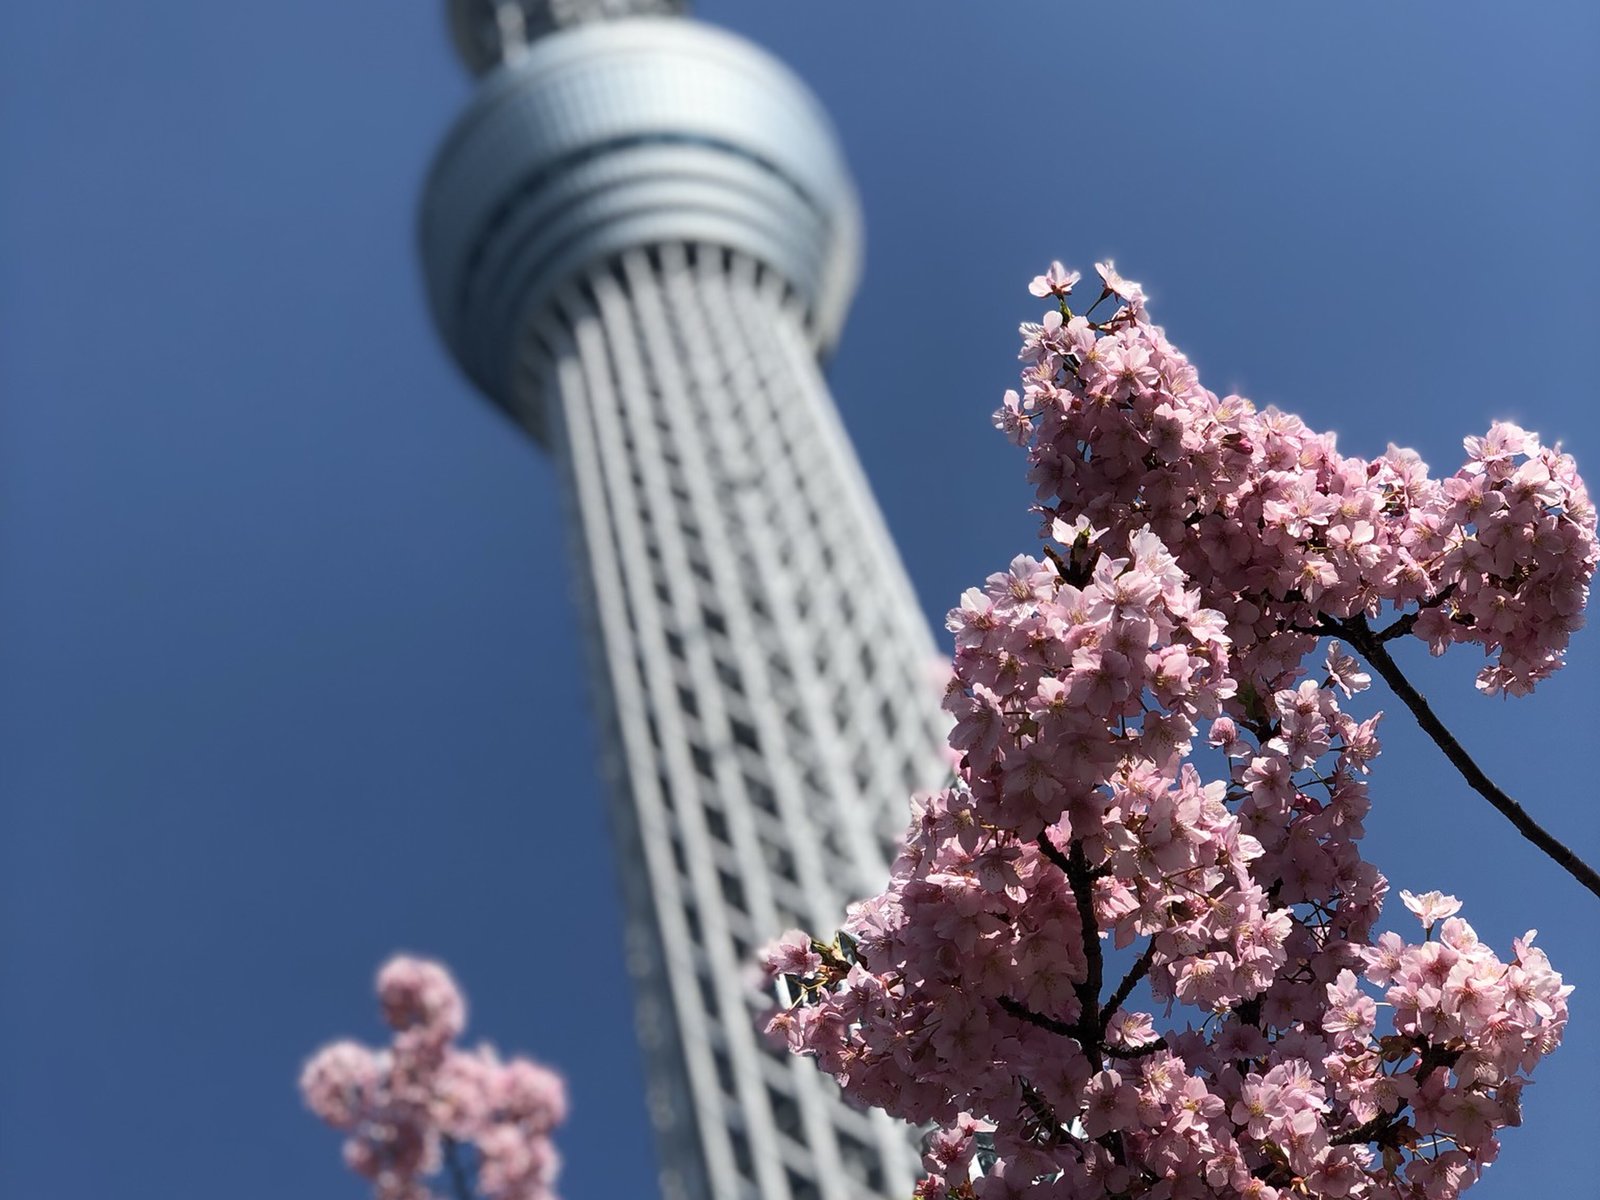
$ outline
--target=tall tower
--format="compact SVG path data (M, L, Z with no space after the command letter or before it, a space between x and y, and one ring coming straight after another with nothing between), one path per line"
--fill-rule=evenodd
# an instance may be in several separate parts
M752 1018L771 1001L750 978L752 950L786 927L835 928L848 901L879 890L907 818L907 794L939 782L944 725L928 671L936 650L817 366L839 333L859 268L860 220L854 190L825 116L796 76L748 42L680 16L671 0L451 0L454 40L481 86L437 156L422 202L421 244L434 318L463 370L553 456L563 483L589 646L627 921L627 946L666 1200L860 1200L907 1195L916 1160L905 1130L879 1114L853 1111L814 1066L765 1047Z

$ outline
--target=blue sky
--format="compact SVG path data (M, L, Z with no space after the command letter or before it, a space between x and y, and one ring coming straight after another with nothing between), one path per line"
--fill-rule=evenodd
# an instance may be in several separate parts
M413 250L414 199L433 147L468 95L434 3L151 0L135 5L7 5L0 15L0 812L0 1195L355 1199L332 1136L301 1111L292 1084L303 1055L334 1034L377 1037L370 975L393 948L436 954L453 963L474 1001L473 1033L556 1063L573 1082L565 1194L574 1200L650 1195L653 1171L550 465L461 381L428 328ZM1014 371L1015 324L1036 314L1025 283L1049 259L1117 258L1212 385L1296 410L1357 454L1410 444L1440 469L1459 461L1460 439L1504 415L1561 440L1600 477L1592 332L1600 318L1598 10L1591 4L1280 5L852 4L721 0L698 8L795 64L836 118L865 199L867 275L830 378L930 619L1032 540L1020 460L987 423ZM1399 887L1456 891L1479 932L1501 946L1531 926L1577 990L1568 1044L1546 1064L1477 1199L1586 1194L1600 1058L1600 903L1543 864L1393 711L1366 851ZM1424 689L1496 776L1593 862L1600 854L1592 774L1600 636L1577 637L1569 668L1529 700L1498 703L1471 693L1472 662L1408 659Z

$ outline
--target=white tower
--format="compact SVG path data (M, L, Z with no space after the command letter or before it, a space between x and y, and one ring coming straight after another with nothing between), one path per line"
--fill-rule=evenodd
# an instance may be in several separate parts
M860 220L853 188L824 113L789 70L746 41L678 16L667 0L452 0L452 27L462 56L483 82L442 148L425 188L420 241L437 327L464 370L553 456L563 480L589 643L634 981L666 1200L856 1200L907 1195L916 1162L906 1131L882 1115L851 1110L813 1065L766 1049L752 1019L770 1000L750 980L752 950L788 926L834 929L848 901L881 889L890 851L905 829L908 793L939 783L944 724L929 676L936 649L820 375L817 359L837 338L859 268Z

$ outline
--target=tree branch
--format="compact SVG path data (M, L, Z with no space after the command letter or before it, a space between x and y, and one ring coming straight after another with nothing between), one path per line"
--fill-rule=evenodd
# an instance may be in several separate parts
M1417 609L1401 616L1387 627L1372 634L1373 638L1381 644L1410 633L1423 611L1438 607L1450 598L1457 589L1457 584L1452 583L1435 595L1421 601Z
M1086 965L1086 979L1074 988L1080 1003L1079 1039L1096 1072L1103 1068L1103 1058L1101 1049L1099 999L1103 983L1103 959L1093 901L1093 881L1081 841L1074 839L1069 848L1067 874L1079 915Z
M1399 1120L1399 1111L1392 1113L1382 1113L1360 1126L1329 1137L1329 1146L1351 1145L1364 1143L1375 1140L1382 1144L1384 1136Z
M1547 831L1487 776L1434 713L1426 700L1410 682L1382 643L1382 635L1374 633L1362 618L1336 622L1338 632L1347 638L1383 678L1393 692L1410 710L1420 726L1439 747L1469 785L1507 818L1519 832L1596 896L1600 898L1600 875L1567 846Z
M1330 1145L1344 1145L1375 1142L1381 1145L1392 1144L1389 1140L1393 1131L1404 1124L1403 1114L1408 1106L1408 1101L1401 1101L1396 1110L1388 1113L1381 1112L1368 1122L1349 1130L1336 1134L1330 1138ZM1418 1047L1419 1061L1411 1074L1420 1086L1436 1069L1453 1067L1461 1056L1461 1051L1448 1049L1421 1041Z
M1094 875L1080 841L1073 840L1065 856L1051 841L1047 833L1041 832L1037 840L1040 851L1066 873L1078 909L1086 963L1085 979L1074 985L1074 992L1080 1006L1076 1022L1068 1023L1035 1012L1011 997L1001 997L997 1004L1008 1014L1056 1034L1076 1039L1095 1071L1103 1069L1105 1049L1103 1041L1107 1018L1101 1012L1099 998L1103 983L1103 956L1093 904ZM1125 982L1129 992L1135 984Z
M1168 1044L1164 1037L1158 1037L1154 1041L1131 1047L1122 1047L1114 1045L1106 1045L1105 1050L1111 1056L1126 1060L1132 1060L1144 1057L1166 1049Z
M1153 938L1147 945L1143 953L1123 979L1100 1013L1099 1024L1099 1032L1102 1039L1109 1026L1110 1020L1127 999L1136 985L1148 972L1153 962L1155 944Z
M1078 1026L1049 1017L1033 1011L1020 1002L1008 996L1001 996L998 1001L1000 1008L1010 1015L1038 1027L1059 1035L1076 1039L1079 1033Z
M1064 872L1070 873L1071 868L1068 858L1054 844L1050 839L1047 831L1041 831L1035 842L1042 854Z

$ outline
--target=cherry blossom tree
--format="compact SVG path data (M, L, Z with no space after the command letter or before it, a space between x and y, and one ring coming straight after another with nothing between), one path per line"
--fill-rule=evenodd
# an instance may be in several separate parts
M566 1118L566 1091L559 1075L522 1057L503 1060L486 1044L468 1052L454 1045L466 1024L466 1000L445 966L426 960L398 955L380 969L376 983L383 1019L394 1033L390 1045L379 1050L345 1039L321 1048L304 1066L299 1085L308 1108L345 1135L344 1156L347 1166L372 1183L375 1200L435 1200L429 1178L444 1172L453 1200L551 1200L560 1161L550 1141L550 1132Z
M1560 1042L1570 992L1529 933L1501 953L1480 941L1447 894L1400 892L1422 938L1376 930L1389 882L1359 854L1380 717L1351 715L1342 705L1381 676L1474 787L1586 887L1600 895L1600 878L1492 783L1436 718L1387 650L1398 637L1420 637L1436 653L1473 643L1486 655L1480 690L1521 696L1556 669L1582 614L1597 558L1595 511L1571 458L1510 423L1466 440L1466 463L1440 479L1410 450L1352 459L1293 415L1210 392L1148 314L1142 289L1100 263L1101 296L1083 315L1068 304L1080 276L1054 263L1030 288L1054 307L1022 331L1023 387L1007 393L995 423L1026 451L1045 544L966 593L948 620L957 646L947 700L958 767L946 790L913 800L913 820L885 891L851 907L842 932L827 942L793 930L763 952L783 1000L768 1033L836 1078L853 1099L926 1127L922 1200L1132 1198L1452 1200L1497 1156L1499 1129L1520 1123L1520 1094L1540 1059Z

